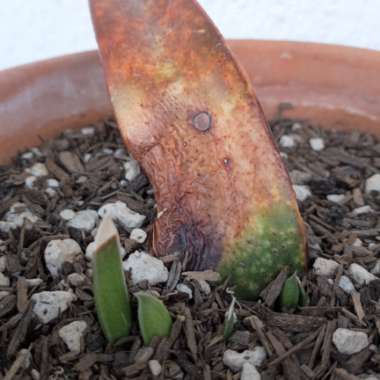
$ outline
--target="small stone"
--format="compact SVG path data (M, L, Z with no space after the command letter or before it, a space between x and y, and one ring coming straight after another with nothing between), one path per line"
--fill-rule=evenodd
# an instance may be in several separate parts
M11 294L9 291L0 291L0 300L1 300Z
M77 184L83 184L87 182L88 180L89 179L85 176L80 176L76 181Z
M380 174L375 174L367 179L366 181L365 188L366 193L370 193L373 191L380 192Z
M9 287L10 285L10 281L9 277L5 276L4 274L0 272L0 287Z
M40 219L35 215L27 208L25 204L18 202L11 206L10 210L5 214L5 221L0 221L0 230L6 233L13 229L23 226L24 222L29 222L32 224L36 223Z
M243 380L261 380L261 376L259 372L257 371L256 367L252 365L249 363L244 363L240 379Z
M77 242L72 239L65 239L63 240L53 240L49 242L45 249L44 255L45 261L47 268L53 277L57 277L62 268L63 263L68 262L73 264L82 253L81 248Z
M119 148L115 150L114 155L115 158L124 160L127 159L127 155L125 149L121 148Z
M50 178L48 179L47 179L46 183L48 187L54 188L58 188L60 187L60 183L56 179Z
M80 286L84 284L86 280L86 276L82 274L76 273L72 273L67 276L67 279L70 285L76 287Z
M60 214L59 214L62 219L68 221L74 218L76 214L76 212L70 209L65 209L61 211Z
M83 338L85 330L87 329L87 323L84 321L75 321L66 325L59 329L58 334L65 343L68 348L71 352L81 352L81 339Z
M303 128L301 127L303 127L301 123L297 122L295 122L292 126L292 131L297 131L301 129Z
M131 271L131 275L133 284L137 284L143 281L148 281L149 285L153 285L166 282L168 278L168 270L164 265L162 261L142 251L137 251L132 253L124 263L123 261L123 267L125 271Z
M94 253L95 253L97 245L96 245L95 241L90 243L89 243L86 249L85 256L87 260L91 261ZM120 247L120 252L122 260L126 255L126 250L122 247Z
M348 277L344 275L340 277L339 286L345 293L350 294L351 294L355 292L355 288L349 277Z
M5 271L7 267L7 260L6 256L0 256L0 271L1 273Z
M352 245L355 247L361 247L363 246L363 242L360 240L362 239L356 238Z
M355 208L352 212L353 215L361 215L371 213L375 212L374 211L369 205L367 205L357 208Z
M312 195L312 194L309 187L304 185L293 185L293 188L295 192L297 200L302 202L304 201Z
M31 167L26 169L26 172L36 177L41 177L48 176L48 171L46 167L43 163L36 163Z
M96 211L92 210L88 209L90 210L83 210L76 213L74 217L70 220L68 222L68 226L76 229L84 231L89 232L94 229L98 220L98 215Z
M124 176L127 181L132 181L139 176L141 172L140 167L137 161L133 159L129 159L128 161L124 163L125 176Z
M58 317L60 313L66 311L71 304L76 298L74 294L70 291L44 291L42 292L33 294L30 300L34 301L33 310L36 315L42 323L46 324Z
M81 133L86 136L90 136L94 135L95 131L95 128L93 127L85 127L81 129Z
M345 195L343 194L330 194L328 195L327 196L327 200L328 200L335 203L342 204L345 200Z
M26 176L25 182L25 186L30 189L32 189L34 186L34 184L37 179L37 177L33 176L28 176L27 178Z
M223 357L223 363L234 372L240 371L245 363L248 363L254 366L259 366L263 363L266 358L266 354L265 349L261 346L257 346L252 350L247 350L241 353L235 351L230 349L225 351Z
M150 360L148 363L149 368L151 373L154 377L156 377L160 375L162 371L162 368L158 360Z
M43 282L43 280L39 278L34 278L32 279L25 279L26 283L28 287L36 287L42 284Z
M83 160L85 163L89 162L92 157L93 156L89 153L86 153L83 158Z
M314 270L317 275L324 276L328 277L334 275L334 274L339 266L339 265L336 261L319 257L315 260L315 261L313 265Z
M195 281L199 282L198 283L200 287L202 292L206 295L209 295L211 292L211 288L209 284L205 280L201 279Z
M380 259L377 260L375 265L371 271L371 273L375 275L379 275L380 273Z
M188 285L181 283L179 284L178 284L176 288L179 292L184 293L188 295L189 299L191 299L193 298L193 294L192 290Z
M308 173L298 170L292 170L289 175L293 184L299 185L303 185L309 181L311 180L312 176L310 173Z
M144 243L147 237L147 233L142 229L138 228L136 228L132 230L130 234L130 239L135 241L141 244Z
M51 198L54 198L52 197L56 196L57 192L56 194L56 191L52 188L49 187L45 189L46 194Z
M333 342L336 347L341 354L351 355L361 351L369 345L368 336L364 332L360 332L347 329L343 328L338 328L333 335Z
M40 380L41 376L40 377L40 372L35 369L33 369L32 368L31 373L32 380Z
M128 230L135 228L141 227L146 217L128 208L126 204L122 202L118 201L116 202L107 204L101 207L98 212L100 217L104 218L107 214L111 217L115 223L119 223L123 227Z
M108 155L112 155L114 154L114 150L110 148L105 148L101 151L105 154Z
M296 145L296 141L294 137L295 136L289 135L284 135L282 136L281 137L279 143L281 147L286 148L294 148Z
M354 281L361 286L363 285L367 285L371 282L377 279L377 277L368 271L363 267L358 264L354 263L352 264L351 264L349 268L349 272Z
M37 157L42 157L43 155L40 149L36 147L34 147L30 149L33 154Z
M21 158L25 160L30 160L32 159L34 155L33 156L33 152L29 152L31 151L27 152L26 152L22 154Z
M309 141L309 143L311 147L314 151L322 151L325 147L324 140L321 138L311 138Z

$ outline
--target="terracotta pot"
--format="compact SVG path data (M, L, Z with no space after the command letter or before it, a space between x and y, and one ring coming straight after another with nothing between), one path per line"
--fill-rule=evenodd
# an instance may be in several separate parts
M378 78L380 70L380 52L338 46L304 43L240 40L233 40L228 43L252 81L260 101L268 118L277 117L279 110L283 116L313 120L328 128L336 127L348 129L355 128L380 135L380 82ZM20 150L38 144L40 140L50 138L67 128L73 128L96 122L112 115L112 110L107 93L99 60L96 51L92 51L58 58L14 68L0 72L0 163L6 162Z

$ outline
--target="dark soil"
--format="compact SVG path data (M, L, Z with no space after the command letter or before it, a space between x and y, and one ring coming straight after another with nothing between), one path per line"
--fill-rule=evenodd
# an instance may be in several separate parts
M148 360L157 360L163 367L158 379L240 379L240 372L235 373L223 364L223 354L228 348L240 352L260 345L266 349L267 359L257 368L263 379L347 379L366 378L371 374L380 373L380 352L378 347L380 339L380 278L362 286L353 279L348 267L354 262L371 272L380 258L380 193L365 193L366 179L380 172L380 142L372 136L357 133L327 132L307 124L290 120L278 120L271 123L277 142L284 134L295 142L295 146L286 148L280 146L285 163L295 184L308 187L311 195L298 203L307 226L311 269L301 280L311 303L292 314L279 312L276 299L285 277L282 273L262 294L262 300L256 303L238 302L235 309L238 319L234 334L227 342L223 338L223 326L225 314L231 302L231 294L225 284L214 285L211 281L211 294L205 294L201 287L202 281L181 275L181 265L174 256L162 258L169 270L169 282L153 289L159 292L172 313L174 325L169 339L154 340L150 348L144 348L136 327L125 343L117 347L108 347L96 319L88 262L84 255L72 263L65 263L58 278L53 279L45 265L44 252L49 240L71 238L80 243L83 253L93 240L92 231L86 232L69 227L59 214L63 210L97 210L104 204L118 200L147 217L143 228L149 233L155 216L154 195L146 177L142 173L131 181L125 180L123 164L127 156L114 122L106 122L95 131L68 131L55 140L44 142L39 148L20 154L10 166L0 167L0 220L5 220L10 207L17 202L23 203L38 219L6 232L0 232L0 256L7 257L3 274L11 283L0 288L0 379L153 379L148 364ZM31 303L31 296L42 291L67 290L71 288L77 299L58 318L46 324L41 323L34 314ZM340 353L331 340L337 327L366 332L370 344L360 352L350 355ZM81 342L81 352L70 352L58 333L63 326L79 319L88 325ZM312 265L316 257L331 259L338 263L336 271L330 276L317 275ZM31 187L26 186L27 170L37 162L44 163L49 175L36 178ZM138 249L148 250L147 243L140 244L130 239L128 231L120 230L122 243L128 254ZM338 285L343 274L351 279L357 289L349 295ZM313 151L308 140L314 137L322 137L325 146L322 151ZM192 299L175 289L178 283L184 283L192 289ZM81 283L74 285L67 278L74 272L83 275ZM59 187L46 191L48 178L59 180ZM344 196L337 202L327 198L331 194Z

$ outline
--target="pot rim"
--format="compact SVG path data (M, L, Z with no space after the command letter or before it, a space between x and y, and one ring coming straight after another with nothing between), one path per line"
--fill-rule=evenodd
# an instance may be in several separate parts
M380 135L380 82L378 78L380 70L380 52L367 49L315 43L261 40L227 40L228 44L253 85L267 118L284 117L311 120L329 128L355 129ZM0 164L8 161L18 151L37 144L43 139L51 138L67 128L74 128L95 123L113 115L112 109L107 92L97 51L89 51L53 58L0 71Z

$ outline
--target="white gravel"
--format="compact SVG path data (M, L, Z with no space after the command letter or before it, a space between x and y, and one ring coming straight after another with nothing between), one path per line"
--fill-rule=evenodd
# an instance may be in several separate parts
M9 287L10 285L10 281L9 277L6 276L2 273L0 273L0 286L5 287Z
M136 228L132 230L130 234L130 239L135 241L141 244L145 242L147 237L147 233L142 229L138 228Z
M126 162L124 164L125 176L124 176L127 181L132 181L138 177L140 175L141 171L139 164L137 161L131 158Z
M297 200L302 202L304 201L312 195L311 191L309 187L305 185L293 185L293 188L295 192Z
M244 363L241 375L240 380L261 380L261 376L259 372L257 370L255 366L249 363Z
M77 212L73 218L68 221L68 226L79 230L88 232L92 231L95 227L98 220L98 215L96 211L92 210L88 209L90 210L84 210Z
M142 281L148 281L149 285L153 285L166 282L168 278L168 270L164 265L162 261L142 251L137 251L128 256L127 260L123 262L123 267L125 271L131 271L131 275L133 284L137 284Z
M266 358L266 354L265 349L261 346L257 346L252 350L247 350L241 353L230 349L225 351L223 357L223 363L229 368L233 371L236 372L240 371L245 363L249 363L253 366L260 366Z
M65 239L61 240L57 239L49 242L45 249L44 255L45 261L47 268L51 274L54 278L58 277L62 267L63 263L67 262L71 263L75 262L82 253L81 248L77 242L72 239Z
M63 341L71 352L81 352L81 341L84 336L85 331L87 328L87 323L84 321L74 321L59 329L58 334Z
M188 285L181 283L179 283L176 287L176 288L179 292L184 293L188 295L189 299L191 299L193 298L193 294L192 290Z
M281 147L286 148L294 148L296 145L296 141L293 135L284 135L282 136L281 137L279 143Z
M39 319L42 323L46 324L55 319L63 312L67 310L71 304L76 298L73 292L69 291L45 291L33 294L31 299L34 303L33 308L34 313Z
M349 277L348 277L344 275L340 277L339 286L345 293L350 294L354 293L355 292L355 288L352 282Z
M325 147L324 140L321 138L315 137L317 138L311 138L309 141L309 143L311 147L314 151L322 151Z
M326 259L321 257L318 257L315 261L313 265L313 268L316 274L322 276L330 277L334 275L339 265L336 261L330 259Z
M5 214L4 221L0 221L0 230L6 233L13 229L23 226L24 222L30 222L31 224L35 223L40 219L36 215L31 212L24 203L17 202L10 207L9 211Z
M377 277L371 273L366 270L365 268L358 264L354 263L350 265L349 269L349 273L352 278L355 282L361 286L363 285L367 285L371 282L377 279Z
M49 173L46 167L43 163L37 163L35 164L29 168L26 169L26 172L36 177L43 177L48 176Z
M343 194L330 194L325 198L330 201L335 203L342 204L345 200L345 195Z
M76 213L73 210L69 209L65 209L61 211L60 214L59 214L62 219L68 221L74 218Z
M343 328L338 328L333 335L333 342L336 347L341 354L351 355L361 351L362 350L367 347L369 343L367 334L364 333Z
M380 174L375 174L367 179L366 181L365 188L366 193L370 193L373 191L380 192Z

